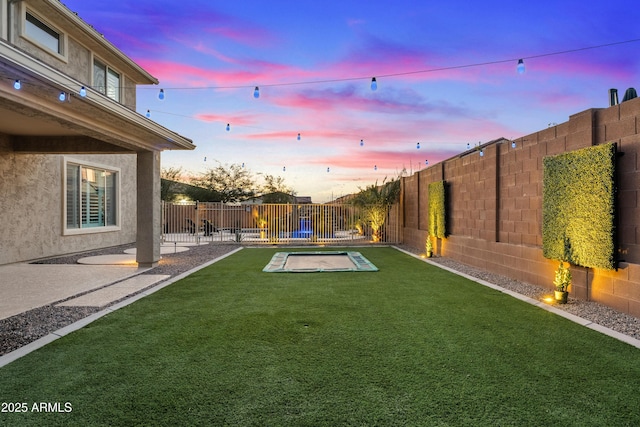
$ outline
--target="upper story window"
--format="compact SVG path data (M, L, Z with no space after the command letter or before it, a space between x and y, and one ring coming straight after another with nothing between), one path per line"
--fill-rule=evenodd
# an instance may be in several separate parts
M104 94L115 101L120 102L120 74L116 72L106 65L94 59L93 76L93 88Z
M57 54L63 54L62 43L62 35L58 32L27 11L25 17L25 35L42 46L47 48Z

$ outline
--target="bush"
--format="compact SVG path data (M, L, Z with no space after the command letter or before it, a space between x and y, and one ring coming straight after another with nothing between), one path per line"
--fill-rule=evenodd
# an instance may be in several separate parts
M569 262L573 264L592 268L613 269L615 249L614 238L615 210L615 191L614 184L616 147L614 143L610 143L543 158L543 254L546 258Z
M438 182L430 183L428 187L428 216L429 220L428 227L428 234L437 238L444 238L446 233L445 214L445 184L443 180Z

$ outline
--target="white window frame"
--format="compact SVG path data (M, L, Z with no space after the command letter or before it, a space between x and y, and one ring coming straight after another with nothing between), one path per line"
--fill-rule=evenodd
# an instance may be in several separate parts
M121 231L121 169L117 167L75 159L68 157L63 157L62 168L62 225L63 235L93 234L98 233ZM67 181L67 170L69 165L77 166L84 168L111 172L115 174L115 225L111 225L82 227L82 219L80 217L79 228L68 228L67 221L68 196ZM79 187L77 191L82 191Z
M20 33L22 37L40 48L44 51L65 62L67 62L67 35L55 26L51 24L45 19L43 19L41 15L29 8L23 7L21 15L21 28ZM55 50L40 41L36 38L29 35L27 31L27 14L31 15L36 20L49 29L58 35L58 51Z
M101 93L111 99L119 103L122 103L122 92L121 88L123 79L123 74L109 65L106 61L94 56L91 66L92 86L95 90ZM109 72L117 74L118 78L118 85L114 87L115 91L115 96L111 96L109 93L110 89L108 78ZM105 82L96 82L95 75L95 71L96 63L105 67ZM104 86L104 93L99 89Z

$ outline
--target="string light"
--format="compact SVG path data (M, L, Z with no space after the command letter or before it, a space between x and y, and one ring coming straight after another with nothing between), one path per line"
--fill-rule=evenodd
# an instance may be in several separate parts
M376 91L378 87L376 77L373 77L371 80L371 86L370 86L372 91Z
M330 167L327 167L327 173L331 172L330 171Z
M419 141L416 145L416 149L420 149L420 143Z
M467 143L467 150L471 149L470 148L470 143Z
M479 153L480 157L483 157L484 155L483 149L481 148Z
M19 90L21 89L21 81L18 79L16 79L13 85L14 89Z
M79 93L81 97L85 97L87 96L87 92L85 87L83 86L82 86L79 91Z
M67 96L65 92L60 92L59 96L58 97L58 98L60 102L64 102L66 100Z
M230 130L230 125L228 122L226 126L226 131L229 132Z
M146 113L146 117L149 118L151 117L151 114L149 108Z
M158 99L162 101L163 100L165 99L165 94L164 89L160 89L158 96Z
M425 164L427 167L429 163L428 160L429 159L425 160Z
M205 163L207 161L207 157L205 155L204 160Z
M525 71L525 67L523 59L519 59L518 62L517 67L517 71L519 74L523 74Z
M259 87L257 85L254 90L253 97L257 99L260 97Z
M378 168L377 165L374 165L374 169L376 172Z
M297 135L297 140L300 141L301 139L301 135L299 132Z
M243 169L245 167L245 163L243 162L241 166Z
M286 172L286 166L284 166L282 170L284 171L282 172Z
M364 142L362 138L360 141L360 146L364 146Z
M511 143L511 147L514 148L516 148L516 143L514 139Z

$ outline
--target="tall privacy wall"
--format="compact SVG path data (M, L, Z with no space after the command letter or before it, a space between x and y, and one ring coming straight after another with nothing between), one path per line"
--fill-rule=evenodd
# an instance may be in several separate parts
M484 144L481 151L473 149L404 178L402 182L403 242L418 249L424 248L428 227L428 187L431 182L444 181L446 186L447 237L436 242L435 253L492 272L551 289L557 261L547 259L542 256L542 233L543 157L614 141L622 154L617 160L617 241L619 265L617 270L604 270L572 266L573 283L570 293L573 297L596 301L640 317L640 211L639 207L640 97L613 107L587 110L570 117L569 121L517 139L515 148L510 140L500 139Z

